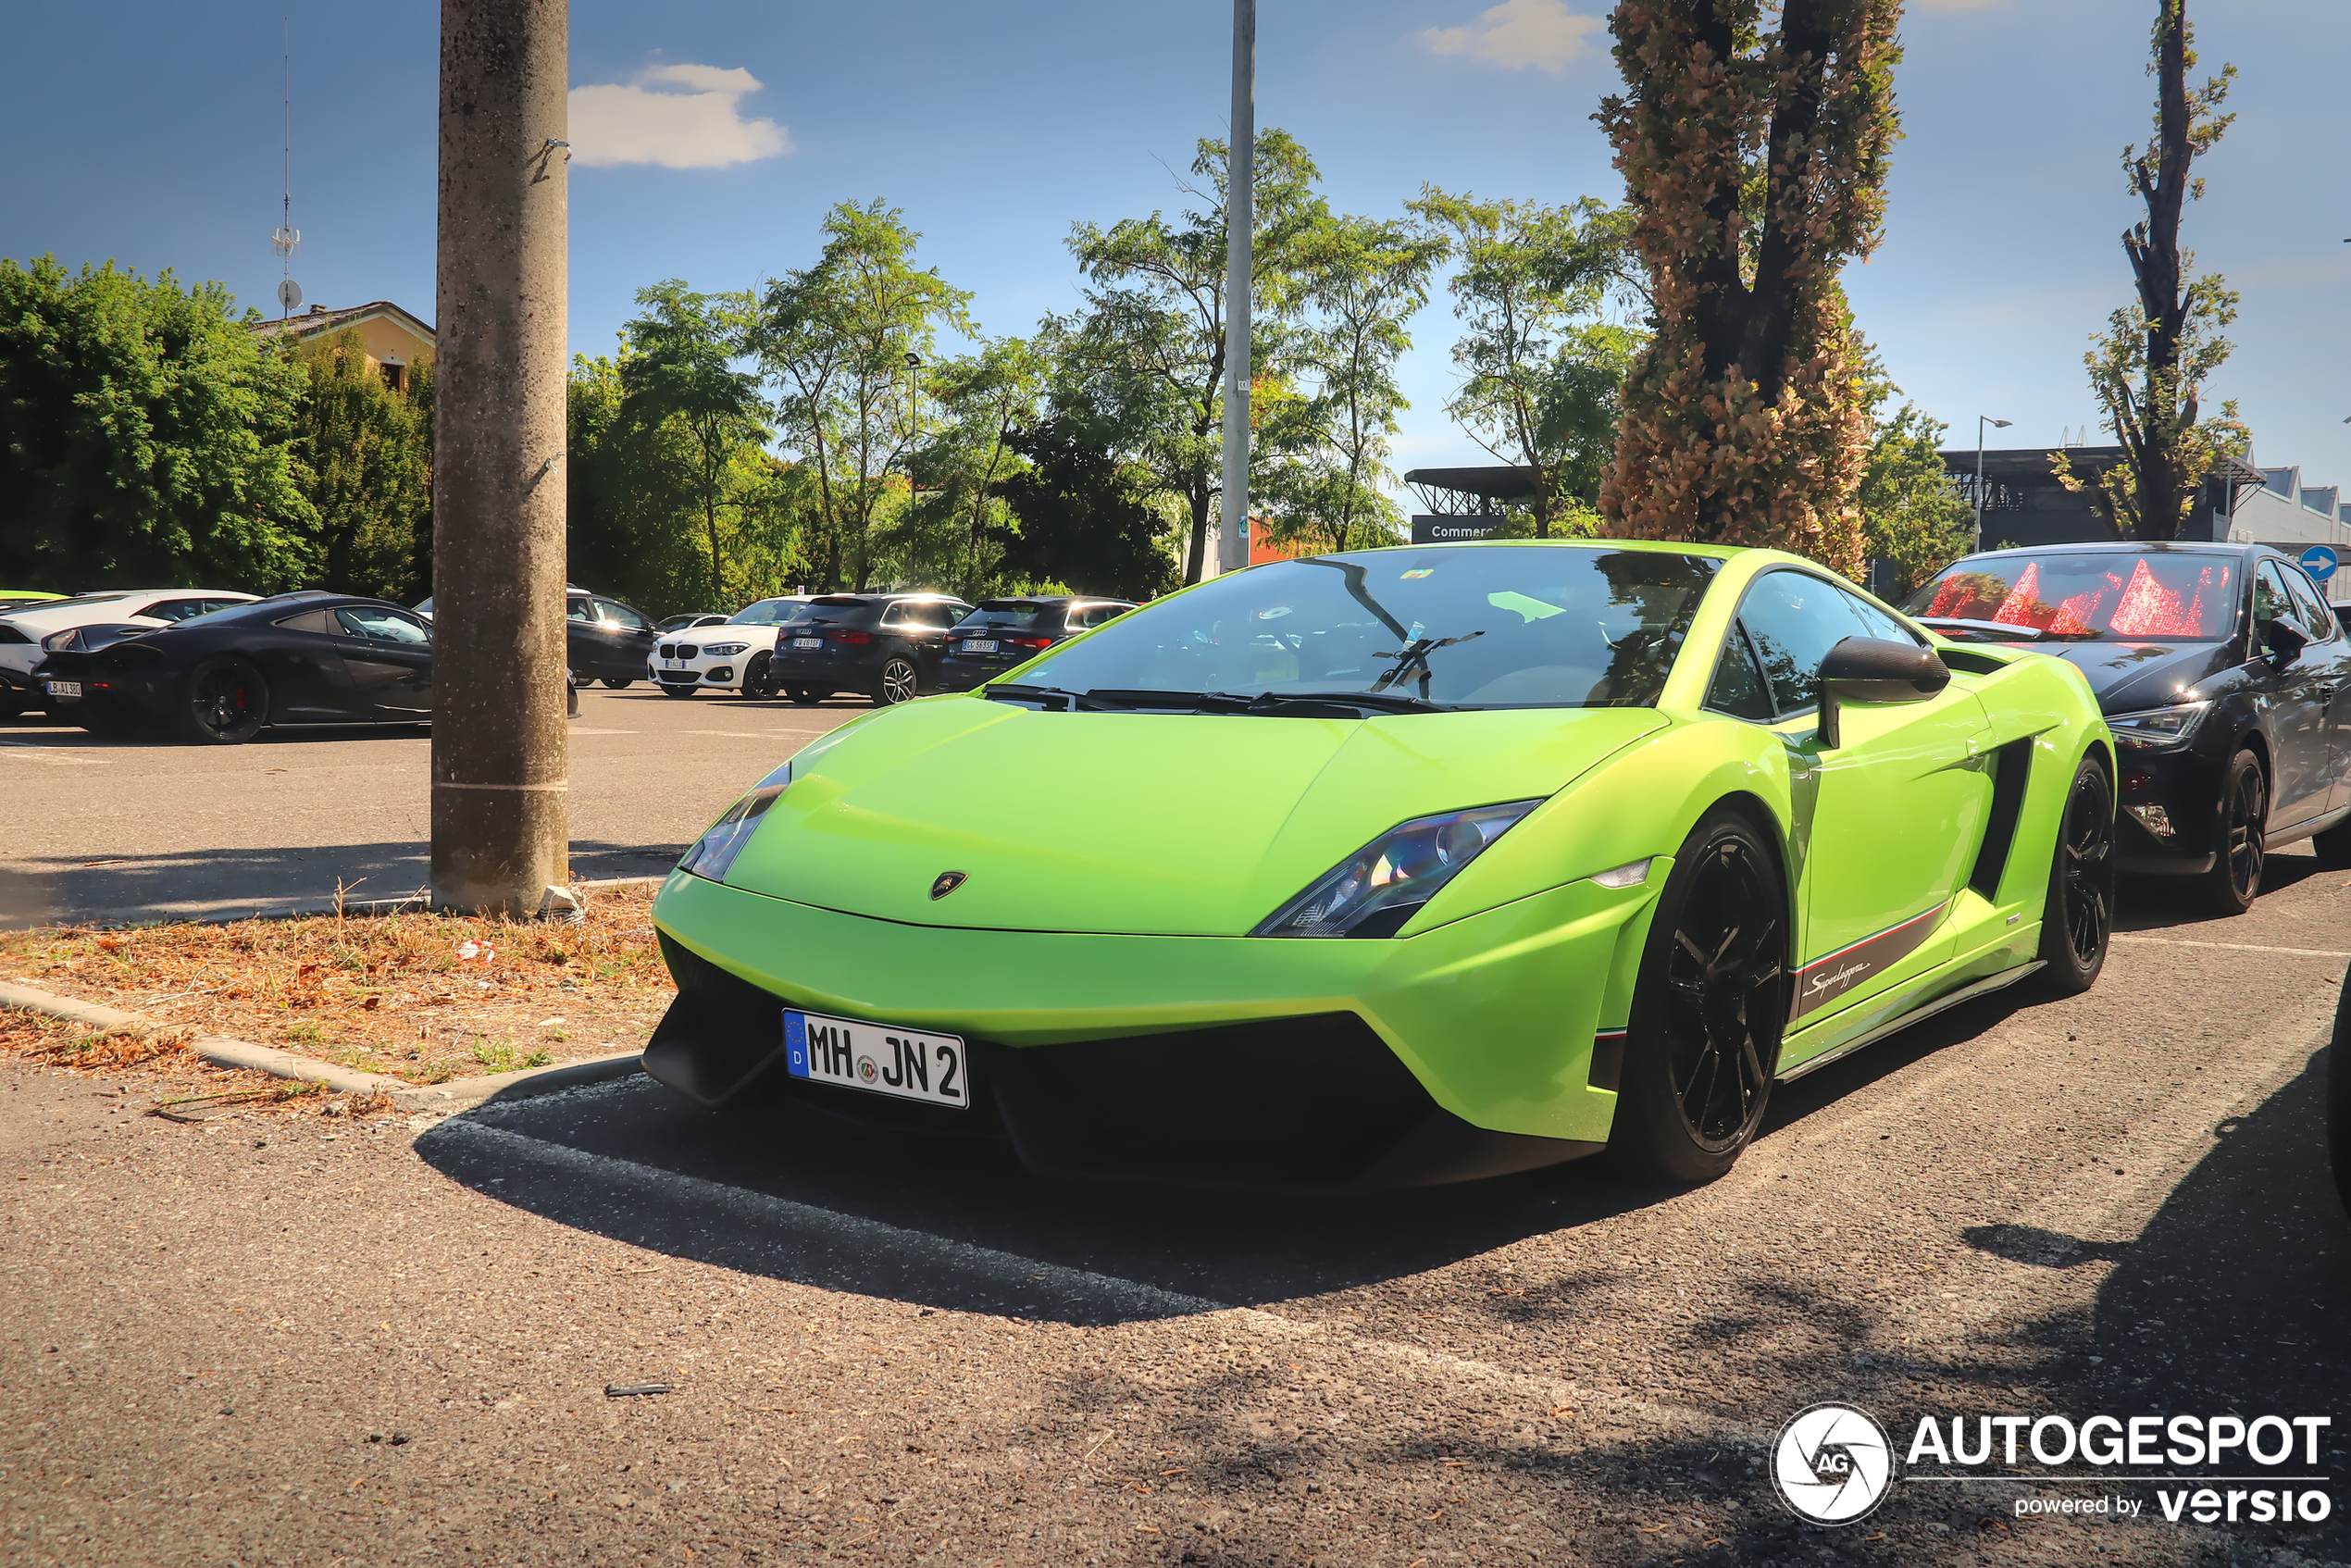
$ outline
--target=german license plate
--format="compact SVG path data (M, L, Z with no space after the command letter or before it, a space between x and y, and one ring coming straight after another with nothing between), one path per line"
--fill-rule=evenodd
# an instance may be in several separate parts
M985 653L991 653L998 651L998 642L994 640L973 639L965 641L963 644L963 651L965 654Z
M946 1106L968 1107L965 1042L958 1037L920 1032L787 1009L783 1014L788 1073L795 1077Z
M823 640L819 637L794 637L791 641L791 646L796 649L806 650L815 650L823 647Z
M77 681L50 679L44 681L45 693L52 699L79 700L82 695L81 682Z

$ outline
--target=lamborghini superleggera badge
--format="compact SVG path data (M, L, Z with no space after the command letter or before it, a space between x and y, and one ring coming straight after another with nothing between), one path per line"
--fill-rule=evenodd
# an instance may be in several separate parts
M941 899L957 890L967 878L967 875L961 871L951 870L940 874L931 885L930 897L933 901Z

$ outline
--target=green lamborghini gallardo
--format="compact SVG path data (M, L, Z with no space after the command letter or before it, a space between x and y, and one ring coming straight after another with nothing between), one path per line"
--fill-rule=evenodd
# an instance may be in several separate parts
M738 801L679 860L653 911L679 995L644 1053L650 1074L701 1104L816 1111L883 1130L1001 1139L1039 1173L1250 1188L1379 1189L1492 1176L1600 1151L1686 1182L1719 1176L1758 1131L1773 1088L1945 1007L2028 977L2067 992L2095 982L2109 940L2114 742L2079 671L2016 647L1946 643L1808 561L1773 552L1606 541L1511 542L1372 550L1263 566L1167 597L1052 649L978 691L876 712L816 740Z

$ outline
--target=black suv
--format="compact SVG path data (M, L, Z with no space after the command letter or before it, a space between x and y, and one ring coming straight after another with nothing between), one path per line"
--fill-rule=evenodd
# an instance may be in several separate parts
M1135 607L1133 603L1073 595L1043 595L985 600L950 630L941 672L941 689L951 691L970 691L1024 663L1060 641L1103 624Z
M837 691L851 691L866 696L877 706L902 703L938 687L947 630L972 608L952 597L932 593L843 593L816 596L777 641L766 683L802 705L817 703Z
M651 678L653 650L657 638L653 623L635 608L616 599L572 587L566 589L566 661L574 684L584 685L598 679L615 690L627 688L636 678ZM414 607L429 620L433 613L433 600L429 597Z

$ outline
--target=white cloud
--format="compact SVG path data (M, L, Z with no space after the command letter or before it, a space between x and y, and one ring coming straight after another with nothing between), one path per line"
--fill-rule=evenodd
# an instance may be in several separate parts
M1533 66L1555 74L1585 50L1586 37L1605 28L1600 18L1572 13L1562 0L1505 0L1484 12L1474 26L1424 30L1420 36L1428 51L1440 56L1465 56L1474 61L1511 68Z
M594 168L643 163L676 168L713 168L776 156L792 150L787 129L769 119L743 118L738 100L761 89L762 83L746 69L679 63L650 67L631 81L573 87L568 95L569 138L577 161Z

